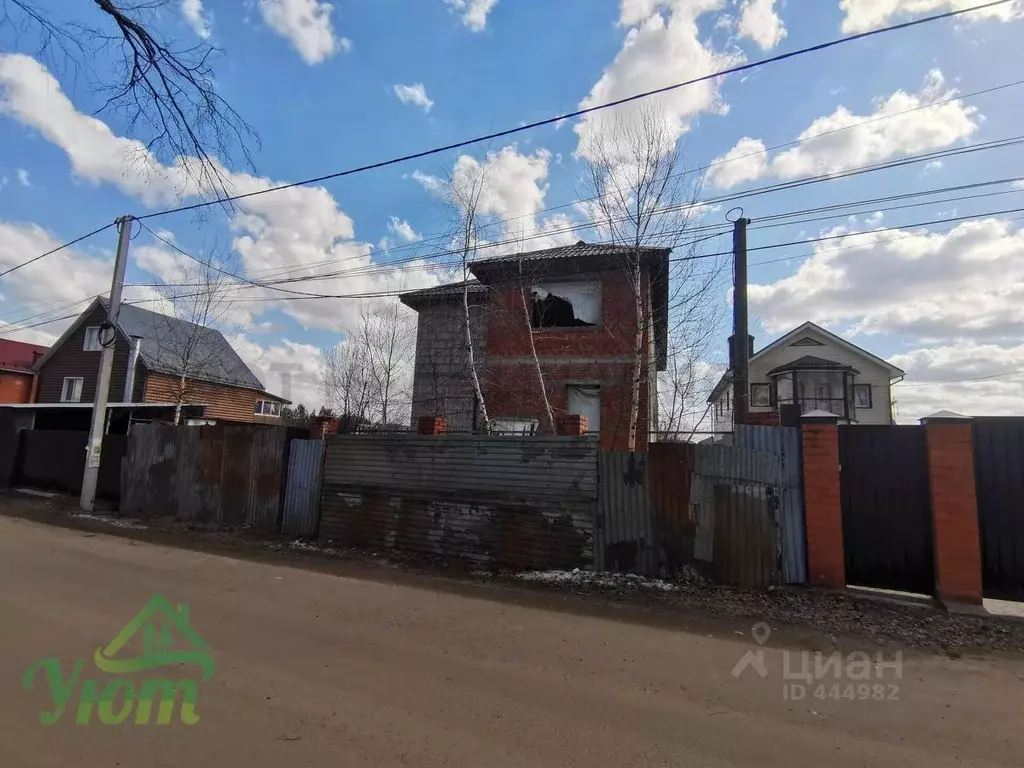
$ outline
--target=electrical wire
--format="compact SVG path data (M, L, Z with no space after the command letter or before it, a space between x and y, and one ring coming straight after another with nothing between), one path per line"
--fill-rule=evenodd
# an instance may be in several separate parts
M0 273L1 278L15 271L83 241L115 225L110 223L99 228L37 256L16 265Z
M1024 176L957 185L873 198L802 210L760 218L755 222L767 221L771 223L751 227L750 231L786 226L792 226L844 217L858 213L884 213L918 207L1024 192L1024 189L1012 189L975 195L957 196L896 206L876 207L878 203L938 195L948 191L963 191L1003 184L1009 184L1024 180ZM404 261L375 263L359 268L304 276L256 281L247 281L267 287L284 284L387 274ZM732 228L720 226L718 231L708 236L680 244L679 247L688 247L725 234ZM176 287L202 287L202 283L133 283L137 287L161 287L169 285ZM406 271L421 269L440 269L453 264L445 262L406 265ZM838 211L830 215L791 221L779 221L786 217L793 217L826 210ZM663 233L667 237L687 235L712 227L697 227ZM873 206L867 211L855 211L846 209ZM418 258L413 261L422 261L425 257Z
M312 178L246 193L222 197L152 213L137 218L143 220L238 201L261 195L348 176L442 153L501 138L580 117L654 96L671 92L692 85L747 71L800 56L829 49L844 44L959 16L1009 3L1014 0L993 0L971 7L949 11L828 41L811 46L721 70L698 77L578 110L485 135L422 151Z

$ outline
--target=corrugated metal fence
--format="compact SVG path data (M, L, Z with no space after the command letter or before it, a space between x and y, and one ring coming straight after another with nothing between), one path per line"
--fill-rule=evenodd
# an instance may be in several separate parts
M805 522L803 500L802 453L800 429L796 427L776 427L736 425L733 440L735 445L775 455L779 461L777 485L779 509L778 516L782 538L781 546L782 552L783 578L786 583L807 583Z
M345 545L393 550L523 568L568 568L590 566L593 561L593 523L597 498L597 446L593 438L376 435L343 435L327 439L321 498L320 537Z
M168 516L223 525L248 525L261 531L276 532L284 483L288 430L280 427L227 426L197 427L177 427L157 425L136 425L130 434L123 478L121 511L127 515L145 517Z
M319 521L320 501L320 487L324 455L324 440L293 440L290 446L287 479L283 508L281 529L284 534L309 538L316 536Z

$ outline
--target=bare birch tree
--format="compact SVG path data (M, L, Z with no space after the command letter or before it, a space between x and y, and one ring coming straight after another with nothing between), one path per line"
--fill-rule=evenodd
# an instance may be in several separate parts
M630 399L627 442L629 451L636 450L641 402L641 386L648 368L648 387L658 386L648 365L653 344L654 321L649 285L654 276L669 280L670 291L667 321L675 326L675 333L705 334L716 282L713 268L706 277L694 268L697 244L689 241L688 233L701 212L697 202L701 179L683 170L682 151L668 129L663 115L655 108L647 107L622 114L609 123L609 128L590 142L583 158L591 200L590 211L603 240L626 248L623 266L634 300L634 311L638 320L632 341L633 359L630 375ZM651 275L644 265L645 248L673 248L672 260L668 276Z
M339 345L323 350L316 381L327 408L338 417L340 424L339 431L343 433L356 432L368 419L371 396L371 387L365 350L359 342L350 336Z
M229 179L224 164L236 153L253 169L252 152L260 143L254 130L217 91L212 64L217 50L204 41L183 48L159 31L161 16L177 0L89 0L76 6L94 8L94 22L64 19L62 9L49 8L36 0L0 0L0 29L8 29L19 38L28 37L41 58L49 59L58 67L84 71L94 89L106 99L98 111L115 112L126 121L129 131L160 161L177 167L199 194L230 194ZM96 60L113 61L113 68L93 66ZM141 158L126 158L127 163Z
M359 319L356 327L350 330L341 344L323 351L317 377L317 384L328 406L341 414L343 431L351 431L373 423L385 425L406 421L411 403L411 382L414 360L415 338L412 323L398 303L364 302L359 306Z
M413 371L415 344L414 330L409 318L397 301L373 304L365 303L360 306L360 322L355 341L362 349L370 392L370 407L375 417L384 425L391 424L399 414L403 423L408 417L408 411L411 404L411 382Z
M454 250L458 254L462 285L462 315L466 362L484 432L490 433L491 425L480 379L474 346L470 299L470 282L472 278L469 265L477 256L482 223L481 218L480 203L486 180L483 170L475 174L459 176L453 173L448 183L449 201L455 225Z
M175 405L174 424L180 424L183 405L201 402L203 382L236 379L250 371L239 359L225 359L225 349L220 337L229 344L243 333L245 324L235 321L234 298L239 283L227 276L234 270L218 256L218 251L215 247L207 261L175 259L175 267L179 280L162 284L158 290L175 317L153 314L152 338L143 340L143 344L156 347L149 353L158 356L160 368L174 377L172 400Z

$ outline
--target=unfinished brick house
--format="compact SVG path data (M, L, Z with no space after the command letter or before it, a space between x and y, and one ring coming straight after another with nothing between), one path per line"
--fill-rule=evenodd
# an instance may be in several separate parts
M542 392L546 392L555 419L566 414L586 415L589 431L598 434L603 449L627 450L630 408L639 327L642 331L637 449L646 450L649 433L657 429L656 371L665 370L667 350L668 249L644 248L639 251L640 295L634 290L631 266L638 255L630 247L589 244L581 241L574 245L473 262L469 268L476 280L403 294L401 301L418 312L417 350L414 376L412 420L427 416L444 417L452 431L482 431L482 420L469 371L463 290L469 290L469 323L477 369L493 433L551 433Z

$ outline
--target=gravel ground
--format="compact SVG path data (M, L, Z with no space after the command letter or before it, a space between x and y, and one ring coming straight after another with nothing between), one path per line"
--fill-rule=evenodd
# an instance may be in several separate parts
M877 599L853 593L798 587L752 590L710 584L693 570L676 579L654 579L628 574L552 571L513 572L474 569L464 563L407 557L276 537L268 538L243 529L229 530L171 520L139 521L107 516L78 514L62 499L29 499L8 495L0 500L0 512L58 522L124 536L163 535L186 546L213 547L237 553L252 552L290 558L307 565L349 563L376 569L430 575L485 585L577 596L608 606L625 605L658 611L727 620L738 626L765 620L775 629L781 626L806 631L827 647L841 648L866 641L883 648L901 648L953 656L994 652L1024 653L1024 620L1005 617L953 614L931 604Z

